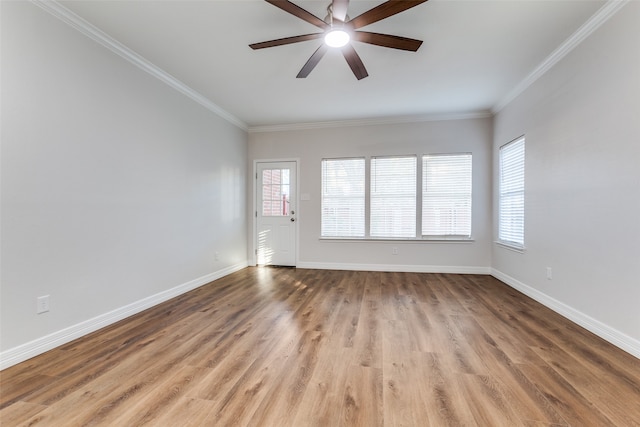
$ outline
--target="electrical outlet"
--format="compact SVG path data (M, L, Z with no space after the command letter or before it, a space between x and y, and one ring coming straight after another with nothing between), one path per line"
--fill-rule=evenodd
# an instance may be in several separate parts
M547 267L546 270L546 274L547 280L552 280L552 269L551 267Z
M397 255L399 254L399 250L398 247L392 247L392 255Z
M216 262L217 261L219 260L219 252L215 252L214 257Z
M50 310L49 295L44 295L46 296L41 296L37 298L37 314L41 314L49 311Z

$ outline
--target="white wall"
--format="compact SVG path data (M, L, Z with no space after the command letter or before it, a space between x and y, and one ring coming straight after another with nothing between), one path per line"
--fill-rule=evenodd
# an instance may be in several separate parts
M491 262L491 153L492 127L490 118L395 124L364 125L329 128L249 133L249 168L252 169L254 160L289 158L298 158L300 162L299 192L310 196L310 201L299 201L299 252L298 267L352 268L415 271L488 272ZM323 158L340 157L410 154L449 153L454 152L473 152L473 204L472 243L396 242L353 242L320 240L320 220L321 162ZM250 211L254 205L251 192L247 203ZM392 255L391 247L399 247L399 255ZM254 239L250 236L249 247L253 249ZM248 218L253 217L251 210Z
M526 138L525 253L518 253L493 245L493 265L498 275L615 343L640 357L640 281L637 268L640 262L640 77L640 2L630 2L619 12L519 97L495 116L494 166L497 162L498 147L523 134ZM552 267L553 280L546 280L546 267ZM494 170L494 186L497 186L497 165Z
M1 348L5 356L13 350L52 334L63 334L89 320L187 284L194 287L200 279L246 265L246 182L247 134L59 21L33 4L24 2L2 2L2 93L1 224L2 238L1 307ZM36 316L36 297L50 294L51 312Z

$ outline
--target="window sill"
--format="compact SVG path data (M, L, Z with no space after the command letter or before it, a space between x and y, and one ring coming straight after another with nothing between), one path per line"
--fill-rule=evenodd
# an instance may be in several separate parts
M448 238L447 237L431 238L364 238L333 237L332 237L320 237L318 240L326 242L340 242L355 243L372 242L385 243L383 242L395 243L399 242L404 243L418 244L423 243L471 243L475 242L475 239L471 238L452 237Z
M498 246L512 251L520 253L524 253L526 249L524 246L510 242L502 241L495 241L494 243Z

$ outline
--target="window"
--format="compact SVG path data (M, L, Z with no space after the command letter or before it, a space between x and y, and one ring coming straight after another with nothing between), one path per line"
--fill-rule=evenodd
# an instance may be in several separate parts
M499 154L499 202L498 225L498 237L501 242L509 246L524 248L524 226L525 154L525 138L521 137L501 147Z
M326 159L322 161L322 192L321 237L365 237L365 158L354 158L352 159Z
M472 153L456 153L451 154L392 156L383 156L368 158L351 158L323 159L321 165L321 238L352 238L413 240L417 239L448 240L470 240L472 221Z
M416 179L417 159L414 155L409 157L377 157L371 159L370 206L370 236L386 238L410 238L416 236Z
M455 236L468 238L471 234L472 176L472 154L454 154L452 155L427 155L422 157L422 236Z

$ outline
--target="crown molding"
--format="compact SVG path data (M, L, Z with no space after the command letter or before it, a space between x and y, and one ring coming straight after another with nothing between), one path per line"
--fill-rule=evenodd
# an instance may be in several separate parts
M226 111L198 92L124 45L54 0L31 0L31 2L83 34L161 81L227 121L243 130L248 131L248 126L243 121Z
M385 117L375 118L347 120L312 122L276 125L250 126L247 132L254 133L307 130L327 128L384 125L391 125L396 124L454 120L477 119L489 118L494 115L488 110L472 112L449 114L416 115L408 116Z
M437 121L487 118L499 112L555 65L624 6L630 0L609 0L587 21L563 43L557 48L524 79L488 111L484 111L456 114L443 114L363 119L254 126L249 126L241 120L228 112L198 92L113 38L54 0L30 0L31 2L131 63L178 91L222 118L243 130L253 133L287 131L360 126L383 125Z
M494 115L500 111L522 93L557 63L571 52L576 47L630 1L628 0L608 0L602 7L544 60L522 81L514 88L491 109Z

